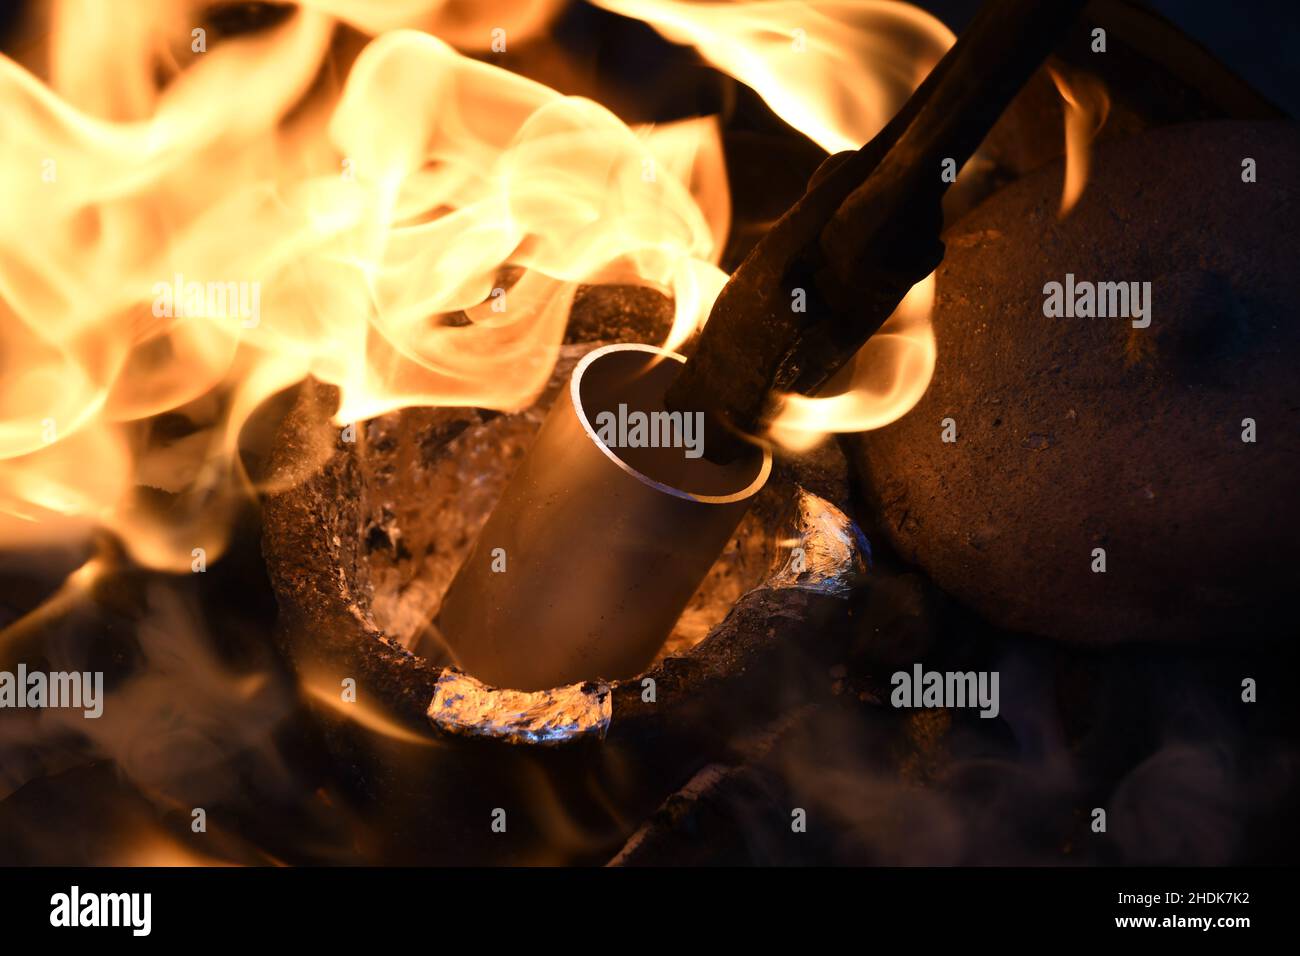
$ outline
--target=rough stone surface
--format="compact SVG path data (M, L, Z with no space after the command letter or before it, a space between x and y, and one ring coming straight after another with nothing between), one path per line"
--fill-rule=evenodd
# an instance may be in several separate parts
M1171 127L1098 149L1084 198L1066 221L1056 220L1063 172L1059 165L1025 178L996 195L946 233L947 257L938 274L935 319L938 359L933 382L919 405L896 424L852 439L850 457L875 512L873 542L885 537L902 559L924 568L942 588L999 626L1081 642L1247 636L1278 628L1298 583L1300 523L1296 494L1300 462L1300 378L1297 374L1300 231L1300 134L1294 124L1218 122ZM1069 271L1079 280L1152 282L1151 327L1136 330L1126 318L1045 318L1043 284L1063 280ZM1257 160L1259 182L1242 183L1243 156ZM941 421L956 421L957 443L941 442ZM1256 419L1258 442L1242 442L1244 418ZM1092 572L1094 548L1106 549L1106 573Z

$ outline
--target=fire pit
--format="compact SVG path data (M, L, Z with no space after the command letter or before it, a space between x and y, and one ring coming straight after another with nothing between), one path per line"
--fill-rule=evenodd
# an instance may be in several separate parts
M397 5L308 0L290 4L145 5L113 26L126 40L99 50L62 2L0 61L0 168L13 182L0 267L0 705L19 674L77 672L104 677L101 720L29 704L0 727L0 861L336 863L1216 863L1292 856L1297 727L1268 678L1294 670L1283 598L1296 582L1292 361L1298 340L1286 317L1296 239L1295 124L1171 24L1123 0L990 0L954 34L931 14L903 3L701 4L663 0Z
M591 342L568 345L539 405L509 416L412 408L364 424L350 441L329 421L338 399L334 390L307 383L277 440L270 481L290 488L267 501L265 552L281 604L281 642L313 694L332 750L352 771L358 794L392 827L392 846L417 857L467 861L489 855L520 863L554 845L552 808L529 795L543 782L589 834L591 858L606 857L630 834L621 820L639 820L702 766L731 754L740 742L797 708L809 685L823 686L819 671L846 651L853 596L866 583L870 548L838 506L810 490L844 501L848 472L842 456L828 452L784 463L762 492L644 673L619 681L592 680L536 690L489 686L468 672L411 654L437 616L442 593L471 548L509 476L580 356L593 353ZM607 335L611 324L649 331L661 303L652 292L592 289L579 301L574 329ZM488 824L499 807L514 821L510 839L499 839ZM583 321L612 302L624 304L617 324ZM291 472L328 455L305 481ZM451 798L438 781L459 781ZM807 685L790 678L811 671Z

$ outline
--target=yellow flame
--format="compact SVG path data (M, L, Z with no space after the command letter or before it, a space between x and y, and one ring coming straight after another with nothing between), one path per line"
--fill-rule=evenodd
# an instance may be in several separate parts
M416 404L519 408L537 395L552 369L577 283L616 275L677 295L676 344L698 324L704 300L722 281L716 263L730 215L717 123L711 118L634 131L604 108L463 55L430 34L391 27L414 19L486 48L497 21L508 22L512 40L543 25L555 3L513 3L483 11L464 3L367 4L345 0L312 0L272 31L226 40L186 59L190 10L152 0L113 13L112 31L87 28L110 15L103 4L66 0L55 5L48 85L8 58L0 57L0 168L9 196L0 224L0 544L81 534L98 524L118 532L139 562L187 570L198 548L215 559L237 500L236 436L247 415L268 396L310 374L342 387L341 424ZM337 22L384 31L359 53L340 90L321 79ZM182 416L190 435L159 440L149 420L166 411ZM146 484L176 496L174 506L150 509L137 490Z
M794 394L783 395L781 407L771 424L769 438L796 452L813 446L829 432L856 432L884 427L904 415L921 399L932 377L938 350L930 321L935 293L934 273L912 287L883 327L860 349L844 376L848 381L842 392L821 397L810 397ZM828 390L834 391L837 386L833 381Z
M301 687L308 697L333 711L338 716L354 722L366 730L398 742L424 747L433 747L438 745L433 736L423 736L406 727L374 705L361 700L344 701L339 680L320 674L312 674L303 676Z
M818 0L811 2L684 3L673 0L594 0L609 10L645 20L671 41L693 45L707 61L757 91L774 112L829 152L855 149L871 139L888 122L956 39L946 26L926 12L905 3L869 0ZM911 410L929 385L936 357L930 314L934 296L933 274L912 288L892 317L856 356L848 374L839 378L838 393L816 398L786 394L766 437L794 451L809 448L827 434L880 428ZM716 290L701 306L704 319L716 296Z
M530 403L553 369L577 283L628 280L658 288L676 299L668 347L679 346L703 323L726 278L717 266L731 214L718 123L712 116L634 130L592 100L566 96L485 60L546 27L560 0L392 0L306 0L273 27L246 35L200 37L200 3L147 0L110 7L95 0L55 0L43 77L0 55L0 175L8 188L0 219L0 546L112 530L143 565L180 570L217 558L246 484L236 453L239 430L260 402L309 375L341 387L340 425L409 405L469 405L510 410ZM858 146L877 132L954 39L941 23L908 4L877 0L704 4L651 0L600 0L610 10L643 18L670 38L694 43L708 60L758 91L779 115L829 150ZM781 422L782 433L807 431L815 408L825 430L864 426L863 398L808 407L801 425ZM339 41L341 25L372 37L358 53Z
M954 34L940 21L919 8L893 0L833 0L689 3L676 0L594 0L600 7L650 23L669 40L694 46L709 63L755 90L777 115L831 153L860 147L881 129L954 42Z
M30 635L39 633L40 629L66 615L89 595L106 568L106 560L98 555L90 558L68 575L56 590L35 607L0 628L0 653L7 653L15 646Z
M1077 203L1083 192L1089 176L1091 143L1105 122L1109 112L1110 100L1103 84L1097 78L1084 74L1076 74L1068 82L1061 73L1049 67L1049 72L1063 100L1065 119L1065 179L1058 217L1064 219Z

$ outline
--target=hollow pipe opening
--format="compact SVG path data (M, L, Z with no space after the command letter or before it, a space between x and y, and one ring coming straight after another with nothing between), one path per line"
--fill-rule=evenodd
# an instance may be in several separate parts
M436 625L443 647L419 646L419 653L447 658L491 686L531 690L584 680L630 678L647 667L771 472L771 453L761 449L723 466L709 461L701 454L699 422L669 416L662 396L682 356L645 345L611 345L593 351L579 363L446 594Z

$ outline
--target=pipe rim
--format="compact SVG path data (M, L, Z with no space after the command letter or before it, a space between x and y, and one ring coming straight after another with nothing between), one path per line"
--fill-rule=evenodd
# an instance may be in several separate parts
M570 377L570 398L580 425L593 445L621 470L650 488L677 498L705 504L725 505L740 502L752 497L765 485L772 469L772 456L769 449L755 446L762 456L761 464L753 480L744 488L729 495L718 496L698 494L683 490L654 479L629 465L599 439L588 418L581 399L581 384L583 375L590 366L603 357L615 352L636 351L660 356L685 365L686 359L679 353L650 345L626 343L616 343L595 349L584 356L575 367Z

